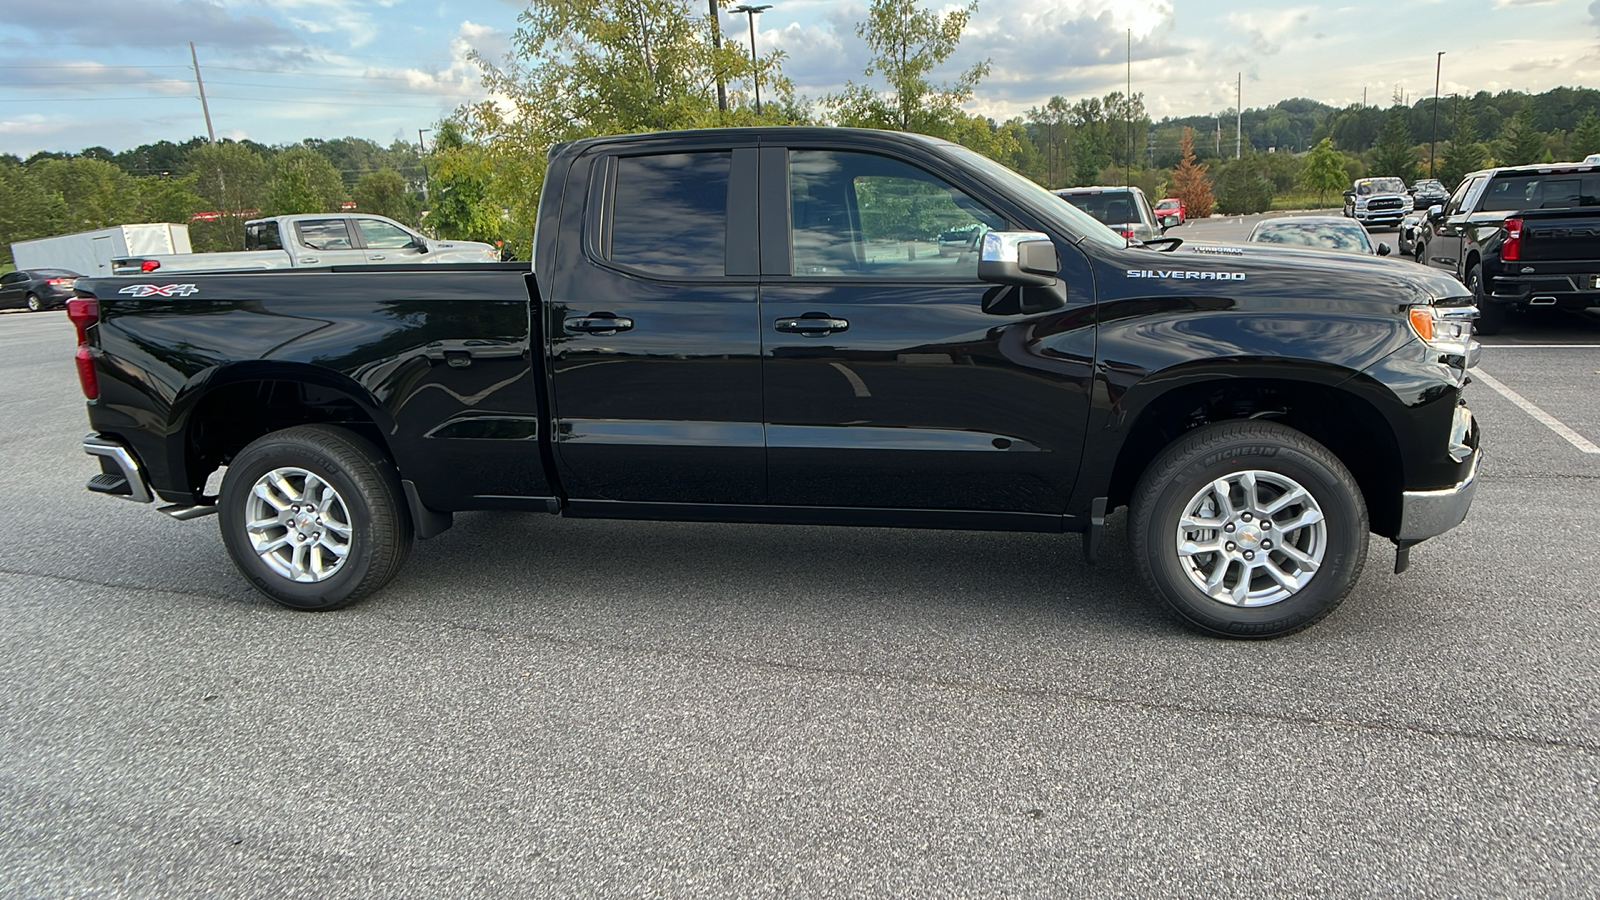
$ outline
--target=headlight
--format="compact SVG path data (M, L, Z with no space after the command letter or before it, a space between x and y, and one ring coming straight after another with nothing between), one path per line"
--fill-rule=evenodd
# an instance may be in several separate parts
M1414 332L1432 348L1443 354L1460 358L1459 366L1463 369L1470 367L1475 361L1472 321L1478 316L1478 309L1474 306L1459 306L1445 307L1428 305L1411 307L1408 311L1408 320Z

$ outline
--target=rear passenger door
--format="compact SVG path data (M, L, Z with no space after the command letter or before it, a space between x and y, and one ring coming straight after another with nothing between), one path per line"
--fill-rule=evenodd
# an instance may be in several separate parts
M550 364L555 461L576 513L608 514L629 503L758 504L766 499L759 323L757 318L756 149L689 139L676 146L655 141L631 152L626 145L604 144L574 162L565 185L557 269L539 272Z

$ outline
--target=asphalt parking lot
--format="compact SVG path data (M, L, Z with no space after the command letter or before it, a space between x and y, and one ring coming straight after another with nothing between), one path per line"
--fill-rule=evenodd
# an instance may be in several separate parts
M456 528L418 546L402 576L381 595L342 613L299 615L270 605L233 572L210 518L184 523L82 489L95 466L77 447L86 429L64 314L0 314L0 896L343 896L1594 897L1600 879L1600 457L1571 439L1600 444L1600 318L1569 316L1514 322L1485 352L1469 398L1485 430L1482 488L1464 526L1413 551L1411 572L1393 576L1389 545L1375 540L1361 583L1339 612L1308 632L1264 644L1207 640L1179 627L1135 584L1118 514L1103 563L1086 568L1075 536L580 521L491 513L458 515Z

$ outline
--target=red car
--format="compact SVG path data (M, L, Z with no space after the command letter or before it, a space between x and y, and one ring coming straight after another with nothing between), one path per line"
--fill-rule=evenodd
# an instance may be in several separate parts
M1177 198L1164 198L1155 204L1154 211L1158 218L1165 216L1176 215L1178 225L1184 224L1186 220L1186 208L1182 200Z

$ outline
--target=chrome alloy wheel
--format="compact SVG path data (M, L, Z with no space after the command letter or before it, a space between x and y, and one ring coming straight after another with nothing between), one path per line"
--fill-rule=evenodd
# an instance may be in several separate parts
M1249 470L1228 475L1202 487L1185 506L1176 530L1176 550L1181 566L1192 583L1215 601L1238 607L1261 607L1280 602L1306 587L1320 568L1328 541L1327 523L1315 498L1301 484L1277 472Z
M333 487L313 473L297 467L281 467L265 473L256 481L246 502L245 527L254 550L265 564L280 575L295 582L310 583L325 581L341 569L350 551L352 535L349 513L343 499Z

